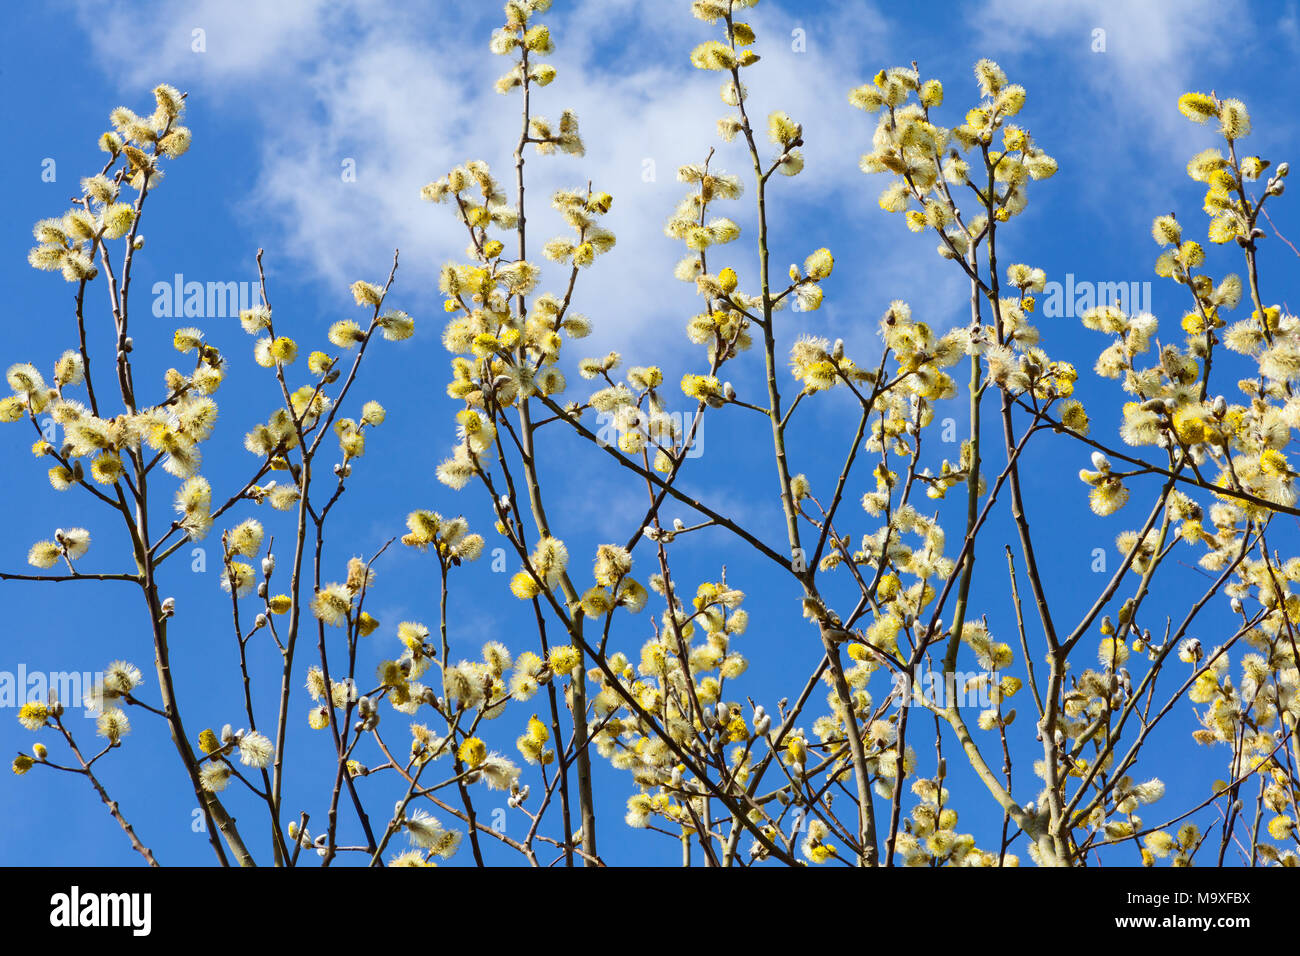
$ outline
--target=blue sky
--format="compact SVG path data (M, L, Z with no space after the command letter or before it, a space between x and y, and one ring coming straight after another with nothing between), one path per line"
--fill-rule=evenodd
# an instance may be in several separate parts
M278 403L274 380L251 362L251 341L232 319L171 320L150 315L155 281L252 281L261 246L276 315L304 347L316 348L331 322L356 315L346 286L355 279L383 281L396 246L403 256L391 302L417 319L413 340L376 349L353 394L390 410L358 467L326 554L341 578L347 557L374 552L417 506L464 514L492 539L482 492L451 492L432 477L454 442L436 271L466 244L446 210L420 201L419 187L470 157L504 171L518 126L517 100L491 90L504 61L486 51L497 4L418 5L387 2L130 3L91 0L22 6L4 31L5 124L12 134L0 165L12 186L0 241L10 305L0 332L0 360L48 366L75 341L70 286L25 264L35 220L64 212L79 180L103 163L94 144L113 106L150 109L152 86L165 81L186 91L194 143L147 206L134 305L137 379L160 387L174 327L198 323L232 360L204 473L219 491L252 473L242 434ZM1154 277L1150 219L1170 211L1201 233L1200 190L1182 168L1212 137L1177 114L1176 96L1191 88L1244 99L1255 121L1249 149L1274 160L1294 159L1300 16L1295 3L981 0L928 4L924 18L897 4L763 0L752 16L764 62L748 76L754 113L783 109L805 125L805 174L773 184L773 260L778 269L828 245L838 260L820 313L783 314L779 355L801 331L842 339L863 365L879 354L875 322L894 298L939 328L964 321L968 293L957 269L875 205L883 183L857 171L873 125L845 96L879 69L918 60L923 74L944 80L952 121L977 98L969 66L988 55L1030 92L1022 120L1061 171L1031 191L1030 210L1002 234L1002 262L1027 261L1058 281L1152 282L1152 309L1168 324L1182 316L1181 290ZM689 15L686 0L557 0L550 15L559 80L539 93L537 111L554 119L567 106L579 113L588 156L530 159L531 233L539 242L564 230L544 200L554 188L592 183L616 197L606 223L620 243L582 278L574 304L596 327L568 359L620 349L627 365L661 363L670 382L703 361L683 331L699 300L670 274L681 250L660 228L683 193L674 170L718 147L714 165L743 174L746 158L716 137L717 76L692 70L686 55L712 31ZM117 657L135 661L155 694L150 645L138 596L124 585L6 585L0 671L96 671ZM727 579L747 593L752 626L740 643L752 666L735 689L767 705L796 694L821 653L794 589L720 531L709 530L672 554L680 582ZM1025 459L1029 519L1048 558L1047 587L1065 620L1087 608L1105 578L1088 570L1095 547L1115 566L1114 535L1138 522L1139 501L1111 519L1094 518L1075 474L1088 458L1083 449L1049 439ZM133 864L137 859L84 780L42 772L0 776L1 862ZM202 575L179 555L163 575L178 604L172 652L188 728L242 721L227 597L218 588L215 537ZM208 862L207 838L191 830L193 796L163 728L135 713L128 745L101 763L103 781L163 864ZM681 486L736 516L769 543L784 535L766 422L732 408L705 421L703 457L689 463ZM562 536L582 569L597 542L624 541L644 506L644 487L556 430L542 472ZM27 450L32 437L13 425L0 432L7 518L0 567L23 571L28 546L60 526L84 525L94 533L93 568L123 571L124 540L89 501L53 492ZM452 654L473 658L488 638L530 647L530 618L486 560L456 573ZM398 654L397 620L436 621L436 569L430 560L392 548L381 560L372 609L386 626L368 641L373 660ZM1171 793L1151 814L1199 802L1226 768L1226 755L1191 745L1187 709L1160 732L1147 775L1163 776ZM842 461L857 416L838 395L803 408L790 466L825 490ZM631 833L620 822L632 781L596 759L602 854L612 862L675 863L679 849L660 835ZM1088 371L1105 341L1067 317L1040 321L1047 351L1080 367L1080 391L1099 435L1114 436L1120 392ZM332 744L294 717L286 811L323 819L332 775ZM1004 513L991 522L977 561L974 608L1004 640L1014 636L1002 548L1014 533ZM949 760L962 830L986 840L1001 823L991 800ZM1262 250L1266 302L1298 300L1291 252L1270 238ZM726 253L742 276L756 273L750 194L727 210L746 232ZM107 349L112 334L101 281L92 291L92 348ZM1020 726L1017 798L1032 799L1037 788L1028 768L1033 722ZM494 746L509 753L530 707L520 704L492 730ZM649 620L624 619L612 645L633 655L649 634ZM1171 615L1199 573L1175 565L1165 579ZM759 388L760 356L752 353L729 372L742 394ZM0 720L0 753L31 746L12 714ZM1300 221L1288 195L1271 208L1279 229L1300 239ZM233 810L260 844L262 811L232 794ZM1225 606L1206 612L1199 634L1208 645L1229 620ZM1212 272L1239 271L1235 248L1212 249ZM254 641L254 668L277 673L278 654ZM269 533L288 541L289 516L261 512ZM960 500L942 504L954 548ZM259 696L269 725L276 705L269 677ZM957 456L954 445L930 448L926 464ZM876 529L855 509L853 535ZM866 489L864 470L848 490L851 503ZM947 411L965 430L964 398ZM380 786L371 813L396 799ZM387 739L400 739L401 715L391 717Z

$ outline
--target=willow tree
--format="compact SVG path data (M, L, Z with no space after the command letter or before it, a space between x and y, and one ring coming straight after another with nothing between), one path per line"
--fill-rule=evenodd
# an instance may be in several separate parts
M32 265L60 271L76 287L77 346L57 361L51 386L31 364L10 368L6 421L54 416L66 441L37 440L54 485L119 513L132 548L133 572L87 570L88 531L65 528L30 550L39 581L124 581L142 590L153 636L159 703L146 703L135 666L115 662L93 696L105 749L85 758L55 701L24 706L24 725L60 732L73 759L62 765L43 743L13 765L86 775L142 855L153 860L92 769L123 742L132 706L166 722L212 830L219 861L297 863L301 848L416 866L456 854L465 836L480 866L504 847L532 865L613 863L606 834L625 825L678 841L684 863L907 865L1078 865L1114 859L1223 862L1233 847L1247 863L1297 864L1299 558L1278 551L1283 525L1299 514L1287 449L1300 420L1300 320L1264 297L1257 260L1266 202L1282 194L1288 166L1243 152L1251 121L1241 101L1189 92L1177 108L1222 141L1193 157L1186 172L1204 186L1208 230L1166 214L1155 219L1156 274L1184 289L1187 313L1160 337L1157 317L1101 303L1080 318L1107 339L1097 360L1055 358L1033 315L1049 277L1032 263L998 263L998 243L1058 164L1020 123L1027 92L987 58L958 107L915 65L885 68L847 97L876 120L862 172L887 179L878 205L939 244L934 269L959 270L970 288L968 320L944 331L899 300L879 302L879 342L860 356L816 332L834 252L810 247L786 271L772 262L774 209L810 147L796 116L755 110L762 73L755 30L740 18L758 0L694 0L691 12L713 32L689 57L722 82L718 136L745 160L742 174L719 169L708 143L677 175L685 191L665 230L686 248L675 272L701 299L684 331L699 355L678 372L579 351L594 322L573 310L585 276L616 243L604 222L616 199L591 182L549 197L569 231L545 242L528 233L527 179L536 155L584 153L576 115L550 122L537 112L555 76L546 0L509 0L490 49L511 64L495 86L520 105L512 173L498 178L484 161L467 161L423 188L423 198L449 207L468 247L439 274L455 421L437 478L467 502L429 482L430 505L479 513L516 564L508 589L536 637L494 635L474 660L454 660L449 588L505 588L457 581L456 569L486 548L464 518L412 512L401 545L431 553L435 624L379 622L363 608L382 549L330 578L325 526L384 411L374 400L340 418L370 339L409 337L411 318L385 307L392 281L351 287L366 320L338 322L304 364L267 298L239 316L283 401L246 439L256 467L247 483L216 499L198 469L226 359L194 328L174 335L193 370L168 370L156 405L136 402L126 299L138 224L161 161L187 149L180 93L160 86L152 117L117 110L101 144L111 158L64 217L38 223ZM241 673L248 729L188 735L171 686L167 628L176 613L157 586L157 565L219 525ZM1076 489L1115 540L1120 560L1081 615L1043 572L1062 556L1031 533L1030 517L1048 506L1021 478L1026 449L1051 444L1058 459L1086 464ZM571 455L575 439L596 468L645 496L615 540L588 547L588 518L560 505L547 468ZM691 493L727 464L689 454L707 419L771 454L766 494L741 509ZM311 837L308 807L284 807L280 780L293 692L307 681L309 725L333 739L335 764L300 770L320 781L326 824ZM1190 710L1197 728L1185 744L1206 785L1171 796L1148 769L1155 732ZM112 409L95 401L84 299L97 278L109 289L117 386ZM1076 394L1080 363L1124 389L1122 419L1094 420ZM746 613L744 585L783 595L808 623L802 634ZM222 799L264 806L269 836L260 852L237 831ZM949 409L969 426L955 461L937 460L927 443ZM481 818L485 788L503 791L527 832L515 837ZM280 578L260 520L242 515L267 503L292 555ZM279 674L251 674L244 663L248 641L274 641L284 662ZM380 627L396 628L404 653L373 664L364 639ZM180 516L160 523L147 490L158 469ZM815 402L839 402L840 435L797 413ZM278 701L274 740L254 725L254 694ZM998 525L1013 529L1004 560L975 559ZM758 701L744 685L755 674L788 686L778 700ZM749 513L777 507L781 537L767 541ZM1190 556L1209 582L1194 593L1172 567ZM782 643L805 641L816 666L797 674ZM1209 606L1230 606L1233 630L1201 630ZM704 581L674 571L704 554L718 569ZM323 488L311 486L319 453L337 457ZM817 457L800 461L799 430L817 431ZM1009 605L1015 632L996 634L987 619ZM593 786L597 759L627 774ZM300 628L316 630L315 654L299 654ZM932 674L944 677L937 693L916 690Z

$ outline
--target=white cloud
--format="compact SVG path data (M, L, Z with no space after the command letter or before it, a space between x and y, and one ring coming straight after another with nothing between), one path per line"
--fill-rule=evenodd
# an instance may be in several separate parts
M512 151L518 132L518 98L495 94L491 83L508 62L485 51L492 21L479 9L429 23L394 3L230 5L208 0L195 7L166 6L144 26L102 16L102 0L87 0L84 22L109 22L111 29L92 33L105 66L132 84L151 84L163 75L201 97L251 111L262 160L242 210L247 217L279 226L284 246L267 250L276 263L289 257L335 286L386 268L395 245L404 252L399 291L428 294L439 263L463 255L465 237L446 210L419 201L418 188L460 161L481 156L513 190ZM581 278L574 306L597 321L590 351L640 347L653 362L684 346L682 327L699 304L693 289L669 276L684 248L663 235L661 226L685 191L674 177L679 164L701 161L715 145L714 167L748 175L748 159L741 146L718 141L714 121L728 110L718 96L722 78L690 69L685 62L691 47L716 32L681 9L655 18L633 0L582 0L548 14L557 43L558 81L534 95L534 112L555 118L563 107L578 112L588 150L586 158L527 156L531 248L564 230L546 204L553 190L592 183L616 196L607 224L620 239L616 248ZM848 107L845 94L884 55L880 41L860 40L888 32L871 6L837 2L809 18L774 7L751 11L765 61L752 73L751 115L766 148L766 113L780 107L805 125L807 171L791 181L780 177L771 185L774 270L832 240L833 210L878 214L873 201L877 187L856 171L856 158L870 137L870 119ZM867 254L854 271L885 286L881 271L897 276L904 264L891 238L872 228L851 237ZM753 190L717 211L740 221L746 235L720 255L755 280ZM191 30L206 30L207 53L190 51ZM901 286L873 296L883 303L908 291ZM355 182L343 181L344 162L355 163ZM847 15L864 33L838 30ZM803 49L795 51L794 29L804 31Z
M168 2L157 5L149 17L122 16L119 5L108 0L82 0L77 9L103 67L128 83L153 85L161 75L206 79L215 85L246 84L300 67L327 41L341 21L336 5L320 0L278 0L274 3L233 3L222 0L199 0L193 3Z
M1230 61L1233 43L1251 30L1251 15L1243 0L1063 0L1050 4L1026 0L988 0L969 17L988 49L1018 53L1046 52L1089 89L1093 98L1081 102L1086 112L1077 121L1092 143L1114 145L1121 139L1135 149L1161 151L1161 159L1185 157L1204 137L1176 111L1177 97L1203 80L1207 69Z
M316 0L264 4L165 5L144 24L106 16L104 0L84 0L82 12L105 67L127 84L152 84L161 76L190 88L193 101L246 112L250 136L260 144L260 161L239 212L273 231L267 259L277 271L287 264L338 289L357 277L382 278L395 246L403 251L398 293L420 315L436 311L433 283L438 265L464 255L465 236L446 210L420 201L418 188L468 158L485 158L511 191L519 98L497 95L491 84L508 62L486 52L488 34L499 19L495 3L430 16L389 0L328 5ZM717 95L721 77L688 68L687 52L716 30L689 17L685 2L654 16L638 0L574 0L547 13L557 44L558 80L535 95L535 112L552 117L571 106L582 120L587 157L527 155L531 250L564 228L546 202L554 189L592 184L616 196L607 224L619 238L618 246L581 277L574 307L595 319L596 335L578 350L591 355L616 347L643 363L680 359L685 321L699 306L693 289L669 276L683 250L660 227L684 192L674 170L717 147L714 165L749 177L748 159L740 145L720 143L713 124L727 110ZM869 142L874 119L848 107L845 93L884 63L895 63L901 28L866 2L838 0L813 6L764 4L751 11L764 61L751 71L751 115L766 149L765 120L770 109L785 109L805 126L807 166L801 177L771 181L769 206L774 274L823 244L834 248L839 263L817 322L820 334L844 337L852 355L874 354L876 321L892 298L906 298L919 316L940 327L965 320L966 289L959 272L933 255L933 241L909 234L874 205L882 179L862 176L855 164ZM989 0L968 10L971 48L948 52L962 63L981 53L1023 61L1058 58L1065 74L1049 100L1031 84L1030 124L1057 124L1044 146L1068 161L1069 184L1049 183L1043 200L1060 203L1051 190L1078 188L1101 209L1113 177L1088 174L1109 164L1127 177L1137 198L1124 209L1135 221L1169 205L1169 176L1140 175L1156 151L1161 169L1201 147L1200 131L1179 116L1172 103L1220 45L1202 29L1212 1L1130 3L1119 0L1066 0L1046 7L1031 0ZM757 278L752 184L743 199L716 208L741 223L745 235L711 259L736 266L748 286ZM781 350L809 324L790 315L781 330ZM946 75L955 105L972 92L961 75ZM192 30L206 30L207 52L191 52ZM1106 29L1106 53L1091 51L1094 28ZM355 181L343 181L344 163L355 164ZM1235 13L1214 22L1249 22Z

